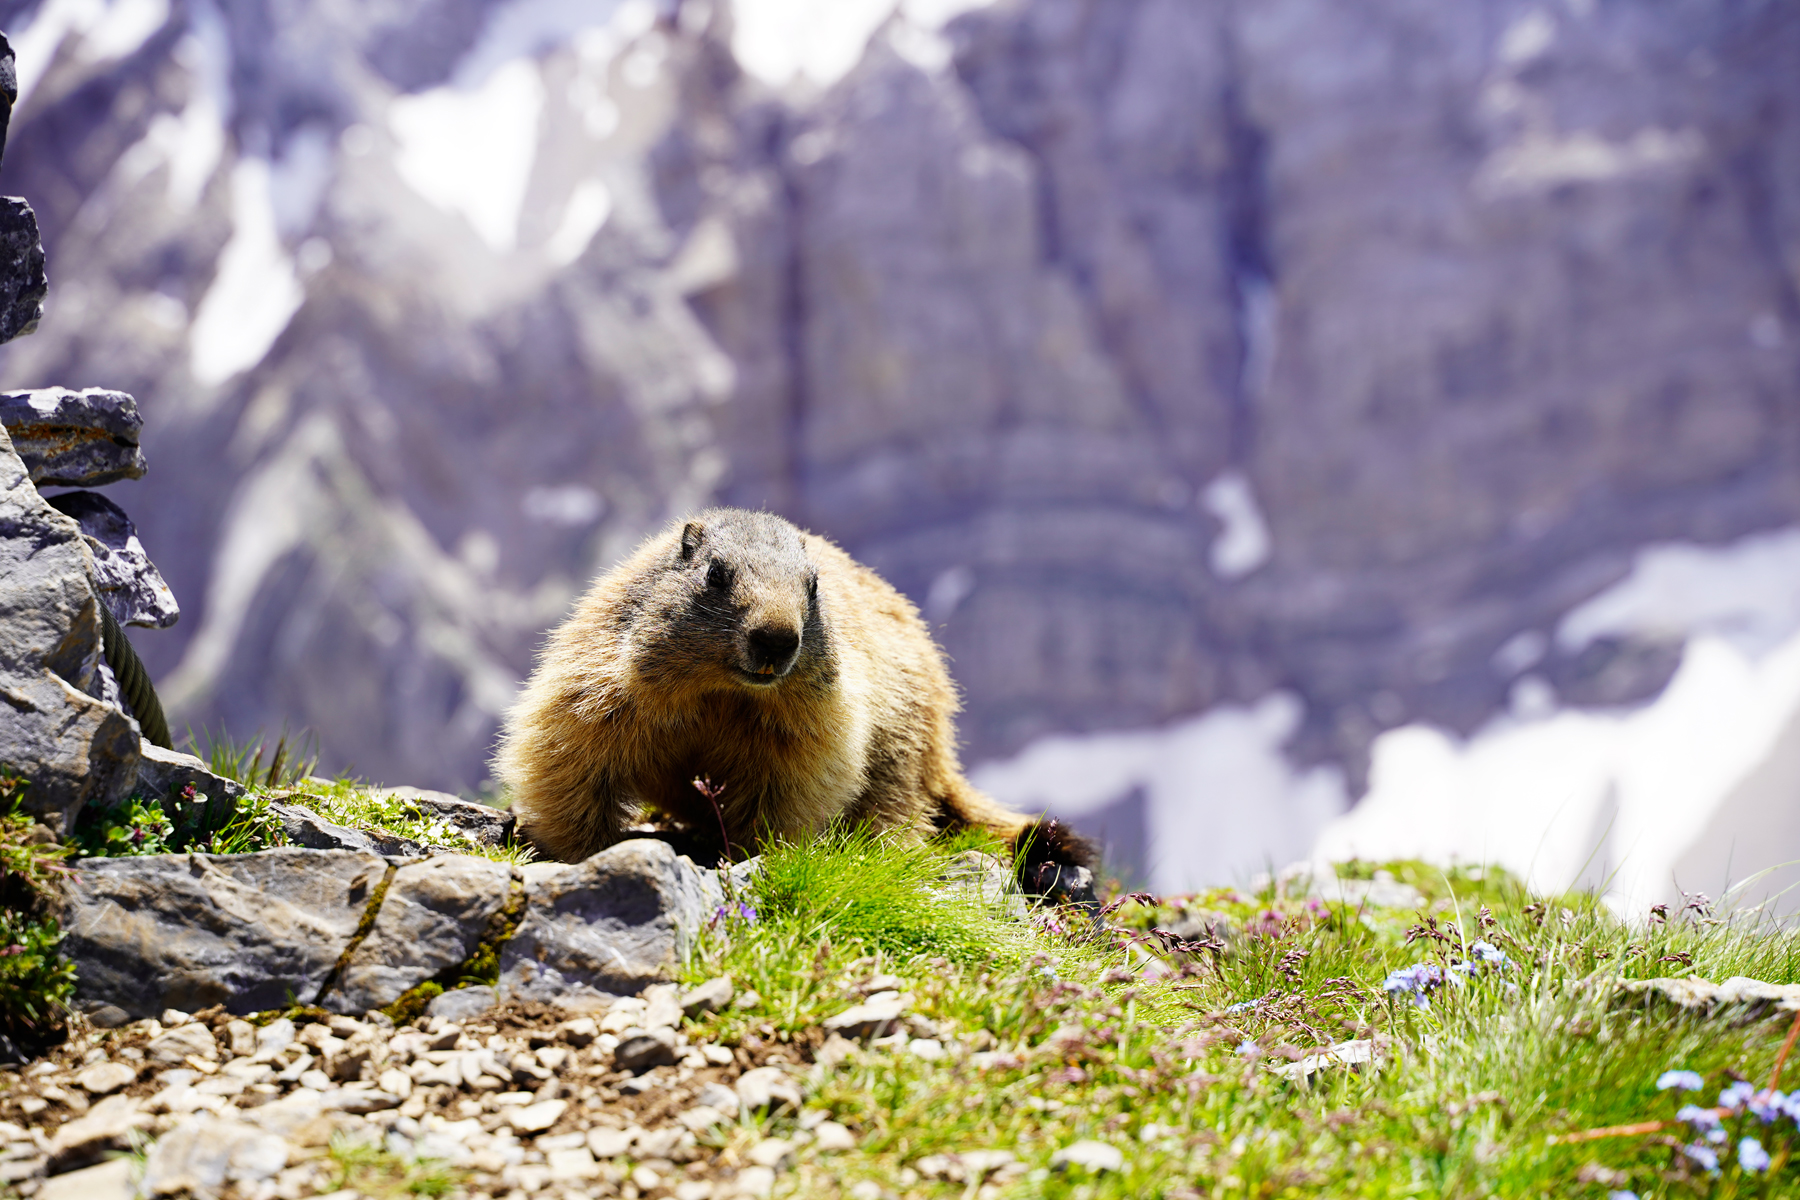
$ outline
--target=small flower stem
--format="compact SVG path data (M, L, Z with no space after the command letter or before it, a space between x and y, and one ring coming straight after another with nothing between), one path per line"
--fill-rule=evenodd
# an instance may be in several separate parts
M1549 1144L1571 1144L1616 1137L1653 1133L1679 1125L1678 1120L1658 1121L1654 1120L1629 1124L1598 1128L1549 1137Z
M1784 1064L1800 1035L1800 1011L1797 1011L1784 1044L1776 1059L1767 1088L1771 1093L1777 1088Z

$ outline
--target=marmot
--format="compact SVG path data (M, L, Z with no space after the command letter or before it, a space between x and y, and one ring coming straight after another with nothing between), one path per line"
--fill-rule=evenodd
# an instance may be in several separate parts
M717 848L721 823L733 848L752 853L766 840L803 837L839 822L926 832L975 827L994 831L1026 855L1022 866L1053 883L1059 873L1045 864L1091 865L1092 848L1058 822L1034 820L1001 807L962 778L951 720L959 705L942 657L912 603L834 544L769 513L715 508L672 526L595 582L567 621L550 635L530 680L508 717L495 762L497 777L509 788L521 831L545 856L577 862L624 837L633 822L652 809ZM720 812L693 782L710 781Z

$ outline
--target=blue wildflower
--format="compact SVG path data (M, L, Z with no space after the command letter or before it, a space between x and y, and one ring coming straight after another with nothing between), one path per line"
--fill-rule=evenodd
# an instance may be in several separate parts
M1228 1014L1238 1013L1254 1009L1262 1002L1260 998L1235 1003L1227 1007L1224 1011Z
M1414 1005L1421 1008L1429 1008L1428 993L1440 987L1445 981L1444 973L1435 963L1423 962L1410 967L1391 972L1382 985L1384 991L1394 995L1404 993L1409 994Z
M1237 1055L1247 1058L1260 1056L1260 1048L1254 1040L1247 1040L1239 1044L1235 1051Z
M1759 1093L1751 1098L1748 1104L1749 1111L1764 1124L1770 1124L1787 1114L1788 1108L1787 1098L1778 1089L1764 1093Z
M1681 1148L1681 1152L1693 1162L1710 1173L1717 1173L1719 1169L1717 1153L1704 1145L1690 1145Z
M1690 1070L1668 1070L1658 1077L1655 1085L1659 1091L1675 1088L1685 1091L1696 1091L1703 1087L1703 1077L1697 1072Z
M1757 1139L1750 1137L1745 1137L1740 1140L1738 1147L1738 1163L1745 1172L1759 1173L1767 1169L1770 1163L1770 1157Z
M1719 1093L1718 1108L1740 1110L1755 1093L1755 1088L1747 1082L1739 1081L1731 1084Z
M1470 952L1475 960L1485 966L1503 970L1511 965L1511 961L1505 953L1486 941L1477 941L1470 946Z
M1800 1126L1800 1092L1789 1093L1782 1106L1784 1115L1796 1124Z
M756 908L745 902L739 902L737 906L737 914L740 918L748 923L755 924L758 920L758 914Z
M1640 1200L1638 1194L1633 1191L1627 1190L1618 1190L1608 1193L1608 1200Z
M1693 1105L1686 1105L1677 1111L1676 1119L1687 1124L1697 1132L1704 1132L1719 1128L1719 1118L1712 1110Z

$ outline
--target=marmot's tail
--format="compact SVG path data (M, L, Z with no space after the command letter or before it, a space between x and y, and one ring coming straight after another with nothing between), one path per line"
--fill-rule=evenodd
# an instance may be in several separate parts
M1024 815L1005 808L989 797L959 779L947 795L941 798L936 823L941 830L972 828L988 830L1005 839L1011 848L1022 877L1030 877L1033 868L1045 863L1092 868L1098 857L1093 843L1057 819Z

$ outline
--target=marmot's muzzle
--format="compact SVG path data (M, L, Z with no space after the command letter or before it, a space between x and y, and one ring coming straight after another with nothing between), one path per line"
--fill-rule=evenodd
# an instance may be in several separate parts
M780 626L764 626L750 631L746 637L746 672L752 682L764 684L773 683L784 676L793 668L801 642L801 634L792 628Z

